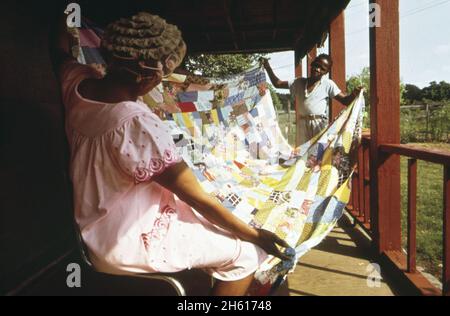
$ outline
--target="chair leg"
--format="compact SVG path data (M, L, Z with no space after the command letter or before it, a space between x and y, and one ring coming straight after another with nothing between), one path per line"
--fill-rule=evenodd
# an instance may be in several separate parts
M170 276L165 275L161 275L141 274L134 274L133 277L137 277L141 278L157 280L163 281L167 283L176 291L178 296L186 296L186 292L181 282L174 278Z

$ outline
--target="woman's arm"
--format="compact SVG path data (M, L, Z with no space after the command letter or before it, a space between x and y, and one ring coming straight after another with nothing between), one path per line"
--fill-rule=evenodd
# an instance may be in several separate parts
M341 92L340 94L335 97L335 99L339 101L341 103L346 106L350 105L356 98L360 93L363 89L363 87L357 87L359 88L355 88L351 94L346 94Z
M264 65L264 69L265 68L274 87L280 89L289 89L289 85L288 81L284 81L279 79L274 73L267 59L265 58L261 58L260 62Z
M267 253L285 260L290 258L278 250L277 244L283 247L289 247L288 244L271 232L264 230L259 230L251 227L236 217L216 200L203 191L195 176L185 163L183 162L166 169L162 174L155 177L155 181L174 193L181 199L197 211L209 221L214 224L230 232L239 238L243 240L251 242L263 248Z

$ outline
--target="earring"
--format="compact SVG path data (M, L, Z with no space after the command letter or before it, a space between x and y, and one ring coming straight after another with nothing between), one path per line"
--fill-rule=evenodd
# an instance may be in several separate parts
M136 76L136 83L140 83L142 81L142 77L140 74Z

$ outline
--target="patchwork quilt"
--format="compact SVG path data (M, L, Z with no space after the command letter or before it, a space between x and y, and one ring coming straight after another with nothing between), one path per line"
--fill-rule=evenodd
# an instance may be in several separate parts
M197 76L172 75L142 99L169 126L180 153L194 173L205 191L218 200L231 212L249 225L272 231L292 245L286 252L292 259L285 261L272 257L268 258L256 272L256 279L252 287L252 294L259 295L271 294L285 278L288 273L293 271L300 257L323 240L336 224L349 200L351 179L356 160L356 151L360 141L364 99L361 95L337 117L331 125L306 143L297 148L291 147L281 133L263 69L256 67L241 74L222 78L205 78ZM79 61L88 64L102 64L103 60L98 52L100 30L83 25L80 34L81 43Z
M342 214L345 206L349 202L351 177L356 160L356 150L360 140L364 99L362 95L337 117L329 127L311 140L297 148L292 148L282 135L267 84L264 70L258 67L241 74L222 79L211 79L192 76L178 76L175 81L166 81L143 99L169 125L181 155L196 175L204 190L217 199L232 213L250 225L272 231L285 240L293 247L286 252L293 258L288 261L270 257L257 272L252 294L267 294L274 290L283 280L288 272L293 271L299 258L323 239L332 229Z

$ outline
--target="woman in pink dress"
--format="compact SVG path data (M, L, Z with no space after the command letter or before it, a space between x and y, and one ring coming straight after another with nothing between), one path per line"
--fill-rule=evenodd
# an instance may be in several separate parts
M69 55L71 38L64 26L58 37L58 55L55 60L61 81L63 102L66 108L66 130L71 152L70 176L73 183L75 217L92 261L97 270L108 273L123 274L141 272L173 272L193 268L201 268L218 280L213 290L213 295L241 295L245 294L259 265L270 255L288 259L278 248L289 246L271 232L252 228L234 216L217 201L203 191L192 172L177 153L175 145L165 124L142 103L138 100L161 82L162 76L170 74L181 62L186 52L186 46L176 26L168 24L160 17L146 13L140 13L128 19L122 19L109 25L101 42L108 59L107 75L103 77L91 67L79 64Z

